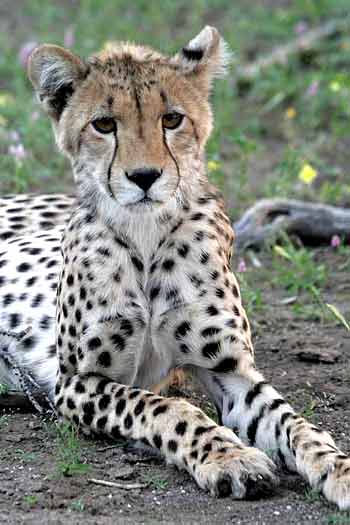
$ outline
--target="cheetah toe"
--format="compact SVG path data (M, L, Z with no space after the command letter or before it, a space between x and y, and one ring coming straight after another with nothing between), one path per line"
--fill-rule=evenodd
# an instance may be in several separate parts
M251 447L242 447L238 448L231 445L225 444L225 452L214 452L210 454L200 467L197 468L196 475L197 481L200 486L210 492L212 496L223 497L231 495L235 499L253 499L262 497L272 492L277 483L276 473L275 475L276 468L274 464L265 453Z

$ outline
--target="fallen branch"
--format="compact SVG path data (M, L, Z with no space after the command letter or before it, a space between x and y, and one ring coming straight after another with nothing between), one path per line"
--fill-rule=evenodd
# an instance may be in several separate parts
M238 66L235 72L235 76L238 81L251 81L261 73L261 71L273 65L280 64L286 64L290 56L297 53L312 49L316 42L322 39L331 37L339 31L346 29L348 22L345 20L332 20L327 22L323 25L314 29L311 29L300 35L290 42L286 44L277 47L268 54L259 58L254 62L246 65Z
M91 478L87 480L89 481L89 482L94 484L108 487L117 488L127 490L131 490L145 488L149 485L145 483L121 483L102 480Z
M277 199L264 199L259 201L245 212L240 220L233 224L236 234L236 251L242 251L250 247L260 247L266 243L274 241L282 232L298 236L306 244L316 244L329 243L333 235L345 237L350 235L350 209L341 208L323 204L276 198Z

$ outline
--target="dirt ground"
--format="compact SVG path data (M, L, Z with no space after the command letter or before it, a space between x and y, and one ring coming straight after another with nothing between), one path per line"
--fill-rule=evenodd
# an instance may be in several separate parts
M97 441L81 437L81 458L89 465L88 472L66 476L60 472L57 433L49 419L35 414L8 412L0 414L0 521L10 524L114 524L118 523L171 524L206 523L265 524L304 524L350 523L350 514L339 513L321 497L309 491L306 485L298 476L282 473L280 485L270 497L256 501L235 501L230 498L215 499L198 489L188 475L164 464L163 460L135 450L123 443L111 449L111 442ZM281 305L281 290L274 291L267 281L263 295L265 310L254 318L257 365L294 406L315 423L331 431L343 450L350 453L350 376L349 372L350 334L343 327L297 318L287 305ZM349 298L348 272L340 270L333 273L327 301L340 294ZM141 483L143 487L127 490L96 485L89 482L90 478L127 483ZM194 394L190 388L185 388L179 393L210 411L209 403L202 394ZM335 269L339 266L336 256L327 249L317 255Z

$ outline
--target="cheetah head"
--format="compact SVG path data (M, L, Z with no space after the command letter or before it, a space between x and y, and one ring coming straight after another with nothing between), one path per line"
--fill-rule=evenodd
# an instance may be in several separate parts
M226 45L216 29L207 26L175 56L167 57L149 48L128 43L118 43L84 61L69 51L54 45L41 45L33 51L29 64L29 77L43 105L51 118L58 147L70 158L79 190L93 200L105 199L117 214L119 210L147 211L163 207L171 201L180 202L199 191L204 179L203 158L204 148L212 127L212 115L208 99L213 78L223 75L228 59Z

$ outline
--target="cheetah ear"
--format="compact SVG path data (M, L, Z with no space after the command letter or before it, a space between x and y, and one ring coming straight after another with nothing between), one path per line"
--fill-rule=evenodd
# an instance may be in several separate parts
M218 78L224 76L231 59L231 55L228 46L215 27L207 26L193 39L174 57L173 61L182 68L185 74L192 76L198 80L197 84L206 90L209 91L214 78Z
M86 77L88 70L88 66L78 57L67 50L55 45L44 44L34 49L30 57L28 67L28 75L45 109L54 120L58 121L69 99L80 81Z

